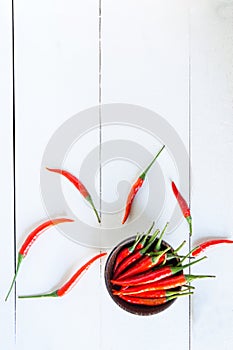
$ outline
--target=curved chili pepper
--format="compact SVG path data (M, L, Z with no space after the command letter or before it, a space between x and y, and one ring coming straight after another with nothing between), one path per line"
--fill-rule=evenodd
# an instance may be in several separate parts
M159 232L159 230L156 230L149 240L148 244L143 248L139 250L132 253L121 262L117 268L114 274L114 278L116 278L128 267L133 263L142 257L147 251L154 242Z
M220 244L225 243L229 244L233 243L233 240L225 239L217 239L213 240L210 240L202 243L195 248L191 253L193 257L199 256L198 255L206 250L206 248Z
M88 201L94 211L95 214L99 223L101 222L100 216L99 215L96 209L90 194L80 180L69 172L65 170L59 169L52 169L47 167L46 169L51 172L57 173L62 175L68 179L78 190L83 197Z
M175 299L178 297L193 294L193 292L187 292L189 293L174 294L174 295L156 298L143 298L135 296L127 295L119 295L120 298L128 302L128 303L140 305L155 306L163 304L173 299Z
M45 230L51 226L53 226L62 223L69 222L73 222L74 220L66 218L56 218L58 219L49 220L43 223L33 230L27 237L20 249L18 254L18 258L17 265L14 277L11 284L10 288L5 299L6 302L8 298L15 282L19 269L23 259L25 258L28 252L32 245L35 241Z
M137 236L134 243L131 247L126 247L121 250L117 256L116 259L113 272L114 271L115 272L120 263L128 256L135 251L137 251L143 248L146 242L148 236L152 230L154 226L154 222L153 222L147 233L143 236Z
M190 209L187 203L178 190L174 182L172 180L172 189L175 196L183 214L189 225L190 233L191 236L192 234L192 218L190 213Z
M166 266L159 268L155 269L155 270L142 273L125 278L123 276L116 280L112 280L111 282L115 285L126 286L133 286L138 285L145 284L158 281L171 276L181 271L186 268L199 262L207 258L205 257L190 263L183 266Z
M91 264L98 259L106 255L108 253L104 252L97 255L92 258L79 269L77 271L63 286L56 290L50 293L43 294L37 295L19 296L19 298L31 298L50 297L61 297L68 293L76 283L79 277L88 270Z
M180 287L189 283L196 279L201 278L215 277L216 276L202 275L185 275L181 274L183 275L179 275L166 278L156 282L153 282L136 286L134 286L123 289L120 290L118 295L132 295L148 291L165 290L169 290L178 287Z
M149 170L152 166L162 151L165 147L165 144L156 155L152 161L139 177L132 187L127 198L126 206L123 221L122 219L122 224L124 224L128 218L132 205L134 199L138 191L142 186L144 182L146 176Z

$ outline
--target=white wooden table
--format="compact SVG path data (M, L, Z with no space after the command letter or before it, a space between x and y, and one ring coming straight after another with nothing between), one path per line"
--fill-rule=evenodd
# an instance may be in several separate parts
M0 0L0 116L0 158L1 162L0 183L1 202L0 273L0 348L6 350L26 350L99 349L103 350L134 349L157 349L203 350L207 348L229 350L233 348L233 300L232 247L223 247L209 251L208 260L192 269L192 273L215 274L217 279L195 282L196 290L191 300L182 297L163 313L148 317L140 317L125 312L113 303L105 288L103 272L105 260L94 265L66 297L54 299L18 300L17 295L45 292L65 281L75 270L99 250L74 243L55 229L38 240L22 266L16 288L6 304L4 300L14 270L16 253L30 229L47 217L41 193L40 178L42 159L46 147L52 136L61 125L79 112L100 104L123 103L144 107L163 117L176 131L183 142L190 157L189 194L194 224L194 232L190 245L209 237L232 237L233 188L232 184L233 124L232 112L233 78L233 0L186 1L182 0L157 1L67 0L15 1L13 22L11 1ZM102 166L102 201L114 202L116 195L110 188L116 188L119 175L114 167L106 170ZM90 141L102 147L104 159L104 143L110 138L123 139L125 135L105 132L105 115L95 121L100 128ZM67 159L66 165L76 171L89 151L90 143L82 143L82 151ZM175 247L188 235L185 221L166 238ZM76 190L61 182L67 200L78 201ZM126 166L126 180L132 181L132 168ZM144 146L147 141L139 137L138 144ZM121 125L120 117L115 116L115 123ZM67 215L54 209L54 215ZM160 224L165 223L165 214L160 219Z

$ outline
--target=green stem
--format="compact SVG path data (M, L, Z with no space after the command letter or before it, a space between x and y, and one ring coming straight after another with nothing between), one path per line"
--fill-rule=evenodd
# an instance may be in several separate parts
M101 223L101 220L99 215L97 211L90 195L88 195L85 199L89 202L93 209L99 223Z
M135 241L131 247L129 249L130 252L132 253L135 249L137 245L141 239L141 235L138 233L136 237Z
M11 284L8 292L6 296L5 300L6 302L10 294L12 289L17 277L20 266L24 257L23 255L19 253L18 256L17 266L16 269L14 277Z
M163 256L169 249L170 251L170 247L167 248L159 254L155 256L152 256L152 262L155 264L158 262L162 255Z
M197 247L193 248L190 252L189 250L188 254L183 257L178 264L179 265L181 265L183 262L185 260L189 257L196 248Z
M145 235L141 243L143 247L145 244L147 239L153 228L155 223L153 222L151 226Z
M169 296L167 297L167 301L174 299L178 297L189 295L192 295L194 293L192 292L187 292L189 293L174 294L176 295Z
M171 267L171 269L173 273L174 274L179 272L180 271L181 271L186 268L191 266L192 265L193 265L207 258L206 256L203 257L197 260L183 266L179 266Z
M144 180L149 170L152 166L162 151L165 147L165 145L163 145L163 146L160 150L156 155L148 166L139 177L140 178Z
M186 244L186 240L185 240L177 247L179 248L176 248L173 252L173 254L175 254Z
M191 237L192 235L192 217L190 216L188 217L186 217L186 219L189 225L190 235Z
M163 236L166 230L169 223L170 222L167 222L162 232L161 233L161 234L155 247L155 250L159 251L161 248L161 244Z
M23 299L35 298L50 297L58 297L57 292L58 291L56 291L49 293L45 294L35 295L28 295L18 296L18 298Z
M217 276L209 275L184 275L187 282L189 283L196 279L205 278L214 278Z
M146 253L147 251L151 246L154 242L156 238L160 231L157 229L154 234L153 234L149 240L148 244L144 247L146 248L141 249L141 251L142 255Z

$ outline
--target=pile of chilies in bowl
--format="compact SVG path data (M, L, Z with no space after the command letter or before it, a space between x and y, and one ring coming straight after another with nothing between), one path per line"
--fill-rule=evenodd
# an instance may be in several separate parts
M233 241L228 239L217 239L208 241L201 244L192 250L185 256L179 256L178 253L185 243L184 241L177 249L173 250L168 244L163 241L163 236L167 227L167 223L161 233L156 229L152 235L153 225L150 228L147 233L137 236L131 246L125 246L120 249L115 259L113 268L110 272L110 281L108 276L107 287L111 294L116 297L131 305L142 305L150 307L165 304L178 297L193 294L190 284L195 278L215 277L213 276L183 274L183 270L199 262L205 258L196 259L196 257L208 247L221 243L233 243ZM32 245L38 238L43 233L51 227L59 224L70 223L75 220L67 218L54 218L44 222L29 233L19 250L17 264L15 270L15 274L5 299L7 300L14 285L21 265L30 250ZM74 286L81 275L88 270L91 265L97 260L105 256L107 252L97 254L80 267L68 281L55 291L40 294L20 296L19 298L60 297L64 296ZM59 169L47 168L48 171L63 176L74 185L82 197L89 202L90 206L99 224L101 219L90 194L87 189L81 181L67 170ZM142 186L149 170L163 150L165 145L158 152L151 162L133 184L127 198L122 224L125 224L130 215L132 205L137 193ZM192 234L192 219L189 207L187 203L172 180L171 187L177 201L184 216L188 223L190 235ZM106 271L108 262L107 260L106 267Z
M178 247L174 250L167 243L163 241L163 236L168 225L165 226L161 233L158 229L150 236L154 223L146 234L137 235L131 245L127 245L122 247L116 256L111 273L111 293L130 304L149 306L155 306L164 304L181 296L186 296L192 294L194 287L189 284L194 280L199 278L216 277L207 275L198 275L184 274L184 269L189 267L205 259L206 255L196 260L197 256L205 250L208 246L220 243L219 240L214 240L203 243L193 249L186 256L180 256L179 252L186 242L185 241ZM232 241L224 240L228 243L233 243Z

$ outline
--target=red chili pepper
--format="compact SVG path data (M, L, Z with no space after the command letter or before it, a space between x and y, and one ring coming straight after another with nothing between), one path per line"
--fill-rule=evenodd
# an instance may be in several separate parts
M192 234L192 218L190 213L190 209L187 203L178 190L174 182L172 180L172 189L175 196L184 216L186 219L189 225L190 233L191 236Z
M95 256L86 263L79 269L77 271L63 286L56 290L50 293L37 295L21 296L18 297L21 298L31 298L50 297L61 297L63 296L71 290L71 289L76 283L81 275L88 270L91 264L98 259L106 255L107 253L105 252L103 253L101 253Z
M146 242L148 236L153 228L154 224L154 222L153 222L147 233L143 236L141 237L140 235L136 237L134 244L130 247L126 247L121 250L117 256L116 259L113 272L114 271L115 272L120 263L128 256L135 251L137 251L143 248Z
M95 214L99 223L101 222L101 220L97 211L94 204L90 194L80 180L69 172L65 170L57 169L52 169L47 167L46 169L51 172L54 172L62 175L68 179L78 190L83 197L88 201L94 211Z
M177 291L161 290L157 290L153 291L148 291L137 293L136 297L137 296L139 298L160 298L168 296L171 296L176 294L180 294L182 292ZM123 295L118 291L114 290L112 291L113 295L117 295L120 297ZM186 289L182 291L186 291L190 289L190 285L187 289ZM132 295L128 295L131 296L135 296L133 293Z
M164 148L165 147L164 145L156 155L152 161L145 170L139 177L132 187L127 198L126 206L125 211L124 217L122 221L122 224L124 224L128 218L132 205L134 199L138 191L142 186L144 182L146 176L149 170L156 160Z
M198 255L206 250L206 248L220 244L225 243L229 244L233 243L233 240L225 239L216 239L214 240L210 240L202 243L195 248L192 252L192 256L198 256Z
M43 223L33 230L27 237L20 249L18 254L18 258L16 270L14 277L9 290L5 299L6 302L8 298L12 289L18 273L21 264L23 259L25 258L30 248L35 241L45 230L51 226L53 226L62 223L68 222L72 222L75 220L64 218L56 218L58 219L49 220Z
M128 302L128 303L140 305L153 306L155 306L163 304L173 299L175 299L178 297L192 294L194 293L190 292L188 293L176 294L169 296L162 297L156 298L143 298L135 296L127 295L119 295L120 298Z
M165 290L169 290L178 287L180 287L196 279L201 278L214 277L216 276L198 275L185 275L181 274L183 275L179 275L166 278L156 282L153 282L136 286L130 287L120 290L118 295L132 295L148 291Z
M116 259L114 267L114 272L115 272L120 263L128 256L133 252L137 249L136 248L138 245L141 238L140 236L141 235L137 236L132 246L130 247L126 247L121 250L117 256Z
M206 258L207 257L204 257L200 259L190 263L183 266L165 266L160 268L154 269L156 270L146 272L131 276L132 277L123 277L123 276L116 280L112 280L111 282L115 285L126 286L133 286L138 285L145 284L158 281L171 276L177 273L190 266L195 264L200 261Z
M154 242L155 239L159 232L159 230L156 230L149 240L148 244L143 248L139 250L132 253L121 262L117 268L114 274L114 278L116 278L128 267L133 263L139 259L147 252L150 247Z
M157 254L150 253L146 256L144 256L131 267L124 272L120 274L118 279L114 279L113 281L115 282L127 279L146 271L158 265L160 265L166 261L166 252L171 248L167 248L166 250Z

